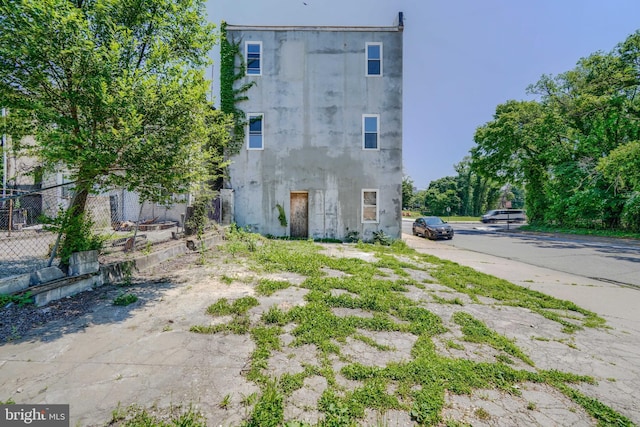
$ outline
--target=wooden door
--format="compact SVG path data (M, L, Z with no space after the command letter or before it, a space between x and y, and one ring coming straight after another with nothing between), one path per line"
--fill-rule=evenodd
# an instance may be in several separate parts
M290 233L291 237L304 238L308 237L308 192L291 192L290 197Z

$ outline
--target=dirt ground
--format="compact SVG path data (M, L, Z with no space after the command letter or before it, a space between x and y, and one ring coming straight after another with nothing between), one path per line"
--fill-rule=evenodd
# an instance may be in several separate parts
M106 286L39 308L8 307L0 311L0 401L11 399L18 403L70 403L72 425L106 425L115 409L133 404L158 408L193 405L206 416L208 426L236 426L246 421L251 411L250 398L261 390L244 376L255 344L248 334L193 334L190 326L228 322L226 317L213 318L205 313L207 307L222 297L232 301L245 296L256 296L260 304L249 311L252 324L259 322L262 314L274 305L284 311L303 303L308 290L299 286L306 277L291 273L259 273L225 253L216 253L202 266L198 253L190 253L135 277L129 286ZM567 336L559 324L523 308L503 306L489 299L474 302L467 296L435 282L422 289L410 286L406 295L442 319L447 331L433 340L439 353L448 357L490 362L496 359L497 351L485 345L465 342L463 347L447 345L462 338L460 330L451 320L454 311L464 310L517 344L535 363L535 368L515 359L515 369L555 369L594 377L598 383L573 385L580 392L613 408L636 424L640 423L640 407L636 394L640 387L640 332L636 325L584 329ZM447 394L442 419L476 426L491 425L590 426L598 423L580 406L553 387L543 384L519 383L519 393L509 394L492 389L475 390L469 395ZM342 357L330 360L338 382L347 390L356 388L358 383L339 374L346 361L375 367L409 360L417 337L409 333L358 331L387 349L383 350L350 338L339 344ZM312 345L293 346L292 325L288 325L280 339L283 347L270 355L267 371L271 376L301 373L305 365L321 365L316 350ZM285 421L295 420L315 424L324 418L316 405L327 385L326 379L318 375L306 378L302 387L285 399ZM367 411L361 425L407 426L415 424L408 411ZM594 287L583 278L562 279L564 283L504 262L506 268L518 268L530 287L553 285ZM352 257L374 262L376 257L351 245L326 244L323 253L335 257ZM254 288L259 277L288 281L293 285L269 296L257 296ZM422 239L408 238L408 243L419 251L438 256L438 247ZM124 292L137 294L139 301L127 306L113 306L113 299ZM335 316L372 316L368 311L343 308L334 310ZM464 306L436 303L432 295L460 299ZM428 272L408 269L415 280L423 282ZM327 275L343 273L327 269Z

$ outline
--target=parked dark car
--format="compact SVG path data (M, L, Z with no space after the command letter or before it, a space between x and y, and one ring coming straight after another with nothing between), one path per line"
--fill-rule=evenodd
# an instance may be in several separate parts
M429 216L431 217L421 217L416 219L413 224L412 228L414 237L420 234L424 237L433 240L441 238L452 239L454 235L454 231L453 228L439 217Z

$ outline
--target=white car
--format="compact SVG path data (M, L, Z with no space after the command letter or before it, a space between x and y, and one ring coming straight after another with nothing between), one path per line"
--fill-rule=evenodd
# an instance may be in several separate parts
M510 223L516 222L521 223L526 221L526 217L523 210L513 209L501 209L499 210L490 210L480 218L481 222L486 223L495 223L499 221L504 221Z

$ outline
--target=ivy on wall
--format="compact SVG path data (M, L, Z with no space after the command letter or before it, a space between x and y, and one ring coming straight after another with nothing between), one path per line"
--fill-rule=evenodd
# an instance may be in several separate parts
M248 99L245 94L251 87L255 85L255 81L243 84L237 90L235 87L237 82L245 76L246 65L240 47L240 42L229 40L226 28L227 26L226 22L222 21L221 26L221 37L220 46L221 56L220 67L221 91L220 95L221 109L224 113L232 115L234 125L233 127L232 138L227 148L227 154L230 156L239 153L244 141L246 121L246 116L244 112L237 107L237 104Z
M276 203L276 208L278 209L279 213L278 219L281 225L281 226L285 227L288 225L286 217L286 214L284 209L283 206L278 203L277 205Z

